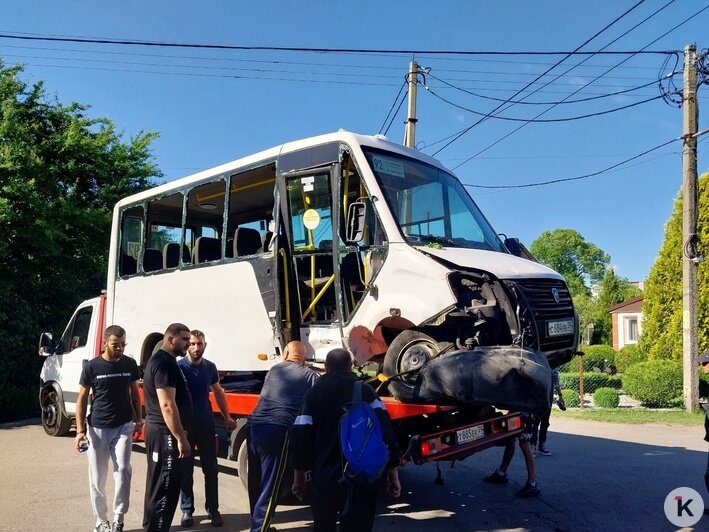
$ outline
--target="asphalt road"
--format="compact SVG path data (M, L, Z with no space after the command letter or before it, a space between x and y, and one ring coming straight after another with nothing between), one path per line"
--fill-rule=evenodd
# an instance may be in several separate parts
M525 500L515 499L514 492L524 484L525 471L521 453L516 454L509 471L510 484L491 487L480 480L497 466L502 450L492 449L471 457L460 463L442 465L443 485L435 484L436 468L433 463L422 466L406 465L401 471L403 490L401 498L393 501L382 499L375 525L377 531L410 532L502 530L607 531L665 531L676 530L664 516L663 505L666 495L673 489L683 486L694 488L709 502L703 483L707 449L702 427L655 425L624 425L553 418L548 444L553 456L537 458L541 498ZM3 455L0 465L0 531L48 530L89 531L94 524L89 502L85 456L73 450L71 437L53 438L46 436L36 419L18 424L0 425L0 445ZM243 530L248 528L248 500L232 462L220 460L220 508L225 520L224 530ZM133 458L132 506L126 518L126 532L140 530L145 479L146 459L142 445L135 444ZM274 525L279 530L311 530L308 508L283 506L278 509ZM195 530L213 530L203 513L197 511ZM197 508L204 507L198 470L196 476ZM709 530L709 517L703 517L694 530ZM178 509L173 526L180 531ZM112 480L109 475L108 492L112 494Z

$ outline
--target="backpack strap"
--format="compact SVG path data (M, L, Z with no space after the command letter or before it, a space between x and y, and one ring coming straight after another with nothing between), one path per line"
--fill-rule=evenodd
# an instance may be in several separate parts
M362 394L363 382L360 380L356 380L354 384L353 391L353 403L356 403L362 401Z

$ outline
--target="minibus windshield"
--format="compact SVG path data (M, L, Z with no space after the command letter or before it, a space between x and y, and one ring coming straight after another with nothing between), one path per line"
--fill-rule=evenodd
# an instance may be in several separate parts
M412 245L440 244L444 247L460 247L505 252L505 248L488 222L458 180L446 172L428 164L388 152L365 148L364 152L386 198L386 202L406 239Z

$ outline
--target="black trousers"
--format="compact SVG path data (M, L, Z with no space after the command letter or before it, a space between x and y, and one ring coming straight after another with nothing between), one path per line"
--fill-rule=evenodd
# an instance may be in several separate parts
M548 429L550 425L550 419L551 409L546 414L539 419L534 425L533 433L531 442L534 446L538 442L541 447L546 443Z
M194 493L193 489L194 481L194 458L195 446L198 450L202 471L204 475L205 491L205 509L208 515L218 511L219 505L218 501L217 458L215 432L214 425L206 427L194 427L188 433L188 438L193 452L189 457L180 460L182 469L181 475L180 506L182 512L194 513Z
M313 515L315 532L336 532L336 525L339 516L340 532L371 532L375 515L378 491L375 487L361 488L357 487L352 489L350 505L346 514L342 515L345 504L346 495L335 497L324 497L313 495L311 505Z
M150 532L168 531L174 516L179 496L181 471L177 439L173 437L167 428L155 427L148 423L145 430L145 436L147 463L147 471L145 492L143 526L145 531Z

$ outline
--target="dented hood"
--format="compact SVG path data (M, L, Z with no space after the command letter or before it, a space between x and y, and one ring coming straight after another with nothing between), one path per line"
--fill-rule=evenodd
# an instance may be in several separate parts
M489 272L501 279L532 278L563 279L561 275L549 268L538 263L506 253L491 251L462 248L445 247L441 249L423 246L414 246L422 253L437 257L463 268L472 268Z

